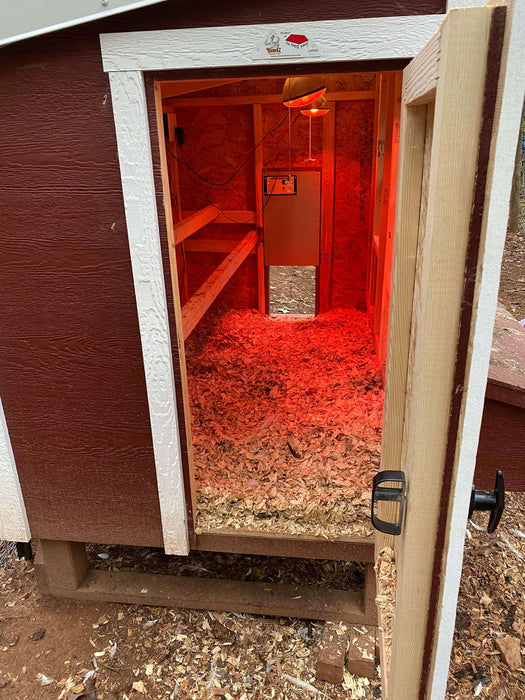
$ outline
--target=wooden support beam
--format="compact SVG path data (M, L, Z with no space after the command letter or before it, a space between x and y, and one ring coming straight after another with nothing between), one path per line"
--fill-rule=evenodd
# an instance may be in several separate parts
M335 140L336 106L335 102L329 102L329 111L322 119L322 183L320 247L319 284L318 308L319 312L323 313L329 310L331 305L331 287L334 213L335 175Z
M197 231L212 221L217 217L218 211L212 204L196 212L190 216L183 219L178 223L173 226L175 246L180 243Z
M269 94L236 95L216 97L184 98L176 98L169 104L174 107L199 107L230 106L241 105L282 103L282 93L277 94ZM343 91L326 93L325 98L329 101L345 101L368 100L374 100L377 93L373 90L368 91Z
M252 531L227 529L208 530L196 535L195 549L200 551L221 552L269 556L363 562L367 564L365 579L364 604L369 614L369 619L372 620L376 614L375 605L375 575L373 570L374 554L374 537L364 538L341 538L334 540L305 535L287 535L279 533L264 533ZM370 564L372 581L368 578Z
M48 580L53 582L50 587L51 594L82 600L178 607L201 610L236 612L319 620L343 621L366 625L359 592L327 589L294 585L211 579L143 573L115 571L90 570L80 584L71 579L69 584L56 589L54 583L59 580L59 572L50 569L44 558Z
M209 223L218 224L231 223L255 225L256 221L256 212L248 210L223 210L221 211L216 209L217 216ZM183 217L185 218L189 217L199 212L193 210L183 210Z
M233 239L188 239L185 243L185 251L190 252L226 253L232 252L240 241ZM256 252L252 250L250 254L254 254Z
M257 221L256 221L258 237L257 250L257 277L258 299L258 309L262 314L266 314L266 288L265 279L266 271L264 257L263 218L262 174L263 170L263 155L264 151L262 142L256 148L254 153L255 171L255 190ZM253 104L253 111L254 133L254 144L259 144L263 137L262 109L261 104Z
M182 324L184 340L187 339L207 310L238 268L257 244L257 231L250 231L218 267L194 295L189 300L182 309Z
M438 77L438 73L441 39L441 29L440 27L430 40L411 62L404 71L403 99L403 103L409 106L415 106L432 102L435 98Z
M216 79L187 80L169 81L159 81L162 99L167 99L179 96L185 94L213 88L237 82L241 79L233 79L231 78L222 80Z

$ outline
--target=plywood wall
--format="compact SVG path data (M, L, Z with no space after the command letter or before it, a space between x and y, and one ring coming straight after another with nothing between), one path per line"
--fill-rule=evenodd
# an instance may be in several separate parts
M374 103L370 100L365 101L345 102L337 103L336 112L335 159L335 191L332 284L332 297L331 302L333 307L347 307L365 308L365 293L367 281L368 249L370 242L370 206L374 117Z
M370 196L372 165L374 104L372 100L336 102L336 167L334 213L334 255L331 302L332 307L365 308L370 217ZM184 155L189 165L210 182L224 182L248 155L246 167L226 185L217 187L195 176L183 163L179 163L182 210L197 210L212 203L226 210L255 210L254 158L249 152L254 144L252 106L177 107L173 100L178 123L185 131ZM309 160L309 118L278 103L262 105L263 133L271 132L263 143L264 168L322 168L322 117L312 119L312 160ZM212 309L257 307L256 259L250 255L220 295ZM208 253L187 253L188 287L191 296L222 260L222 255ZM279 93L282 89L282 79L268 79L261 82L245 81L200 92L198 97L255 94L263 89L266 94ZM256 225L212 224L195 234L195 238L218 238L239 239ZM334 83L333 89L369 90L372 86L370 77L349 76Z
M180 188L183 211L201 209L212 203L224 210L255 211L254 155L248 153L253 146L253 121L251 105L197 108L177 108L177 125L185 130L183 153L186 161L199 175L213 183L223 183L229 178L248 154L247 165L225 186L215 186L204 181L179 161ZM257 303L256 264L254 256L250 256L241 266L222 292L210 311L214 313L218 309L255 307ZM223 259L225 255L199 252L186 252L189 295L196 291ZM255 221L245 225L229 224L209 224L194 235L193 239L240 239L255 227Z

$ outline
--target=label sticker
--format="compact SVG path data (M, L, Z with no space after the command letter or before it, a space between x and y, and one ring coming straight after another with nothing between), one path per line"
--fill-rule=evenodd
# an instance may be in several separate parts
M290 31L281 32L268 32L264 40L252 56L252 60L271 59L317 57L321 55L320 49L309 37L302 33Z

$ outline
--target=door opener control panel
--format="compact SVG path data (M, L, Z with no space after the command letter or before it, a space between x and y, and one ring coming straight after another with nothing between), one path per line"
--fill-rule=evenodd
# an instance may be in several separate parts
M277 176L273 175L264 175L264 194L268 196L297 195L297 175L281 175Z

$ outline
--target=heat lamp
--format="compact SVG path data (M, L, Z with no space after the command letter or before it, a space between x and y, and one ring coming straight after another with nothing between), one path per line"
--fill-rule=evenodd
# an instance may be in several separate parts
M283 102L285 106L301 108L307 106L323 96L326 91L325 79L321 76L305 76L307 77L290 78L286 79L283 91Z
M327 101L324 97L320 97L312 103L305 108L301 109L301 114L311 117L317 117L325 115L329 110L329 106Z

